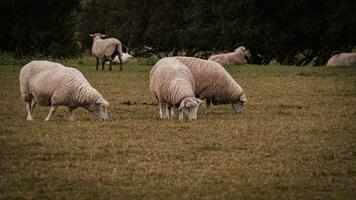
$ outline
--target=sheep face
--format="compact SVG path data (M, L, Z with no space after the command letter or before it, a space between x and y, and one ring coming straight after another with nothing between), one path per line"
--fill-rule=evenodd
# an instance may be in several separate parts
M103 99L99 99L96 103L95 106L95 110L94 112L97 116L100 121L107 121L108 119L107 109L109 104L108 103L108 102Z
M190 120L194 120L197 119L197 113L200 105L203 101L197 98L193 97L189 97L184 99L183 99L179 107L179 110L186 114Z
M97 116L100 121L107 121L108 119L107 109L109 105L109 104L106 100L102 99L98 99L94 104L91 104L86 107L85 107L88 111L92 112Z
M244 53L246 58L249 59L251 59L251 54L249 50L246 50Z
M249 50L247 49L245 48L247 47L241 46L239 48L235 49L235 52L239 52L244 53L242 54L246 57L244 58L250 59L251 58L251 54Z
M243 109L241 108L243 108L243 104L247 101L246 97L243 93L243 95L241 95L238 101L234 103L232 103L232 106L236 114L237 113L241 113Z

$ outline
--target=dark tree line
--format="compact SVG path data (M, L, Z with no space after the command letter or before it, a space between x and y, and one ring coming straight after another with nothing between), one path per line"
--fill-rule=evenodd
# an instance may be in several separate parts
M284 64L291 64L304 65L314 59L316 65L324 64L334 52L349 51L356 45L356 2L352 0L272 0L268 1L258 0L173 0L169 1L159 0L63 0L1 0L0 5L1 24L0 39L0 50L14 53L18 56L38 55L67 57L76 55L91 47L92 40L87 34L98 32L120 39L126 48L138 55L147 56L154 54L159 55L176 55L180 54L205 57L214 52L223 51L231 51L242 44L251 50L252 56L251 63L267 63L274 59ZM296 60L296 55L303 55Z
M79 4L78 0L47 0L0 0L0 50L15 53L17 57L20 57L30 55L44 55L65 56L69 56L76 53L76 46L73 40L74 29L76 22L75 18L78 13L73 12L78 8Z

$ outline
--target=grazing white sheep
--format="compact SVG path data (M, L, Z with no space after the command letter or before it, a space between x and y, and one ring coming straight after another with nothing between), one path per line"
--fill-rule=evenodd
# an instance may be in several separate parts
M104 70L104 65L106 60L110 61L109 62L109 69L111 72L112 66L112 59L117 55L119 60L120 66L120 70L122 70L122 54L123 54L121 42L117 39L116 38L112 38L102 39L102 37L106 37L106 35L98 34L100 33L97 33L93 34L89 34L90 37L93 37L92 53L96 58L97 59L96 66L96 70L98 70L99 60L100 59L102 59L102 70Z
M207 107L207 113L211 113L211 104L231 104L233 109L237 113L241 113L243 104L247 101L246 97L242 88L236 82L226 70L218 63L197 58L189 57L175 57L191 70L194 78L196 88L195 89L195 96L202 100L206 99Z
M182 120L184 116L183 117L183 113L187 114L189 119L196 119L198 110L200 105L203 101L195 97L194 90L195 92L195 83L192 74L189 69L176 58L163 58L156 63L152 69L150 73L150 82L149 86L150 90L155 97L158 101L160 110L160 118L166 118L171 119L172 117L171 113L174 106L179 107L179 119Z
M100 120L107 120L108 118L107 111L108 103L97 90L92 87L80 71L76 69L64 66L57 63L46 61L32 61L22 67L19 77L21 94L26 104L27 120L33 120L32 115L36 104L43 106L51 106L50 111L45 121L49 121L53 113L54 113L58 106L67 106L69 110L70 120L74 120L73 112L77 107L82 107L90 112L95 113Z
M235 50L234 52L223 54L212 55L208 60L211 60L217 62L223 66L230 65L240 65L248 63L246 62L248 61L244 58L246 57L250 57L250 53L245 47L241 46L236 49Z
M356 53L341 53L333 56L328 60L327 65L328 66L332 67L341 66L356 66Z
M123 53L122 56L122 62L123 64L128 62L129 59L133 57L133 56L127 53ZM113 58L112 63L120 63L120 61L117 55L116 55L114 59ZM106 62L106 64L109 64L109 62Z

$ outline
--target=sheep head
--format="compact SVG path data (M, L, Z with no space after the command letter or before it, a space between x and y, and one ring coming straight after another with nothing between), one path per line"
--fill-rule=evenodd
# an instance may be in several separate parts
M181 102L180 107L179 105L179 110L186 114L190 120L194 120L197 119L197 114L200 104L204 102L203 101L197 98L193 97L187 97L189 98L184 98Z
M241 113L243 109L242 108L244 104L247 100L246 96L244 95L246 94L242 94L237 101L238 102L232 103L233 110L234 108L235 113Z
M235 52L242 54L245 58L249 59L251 58L251 54L249 50L247 49L245 48L247 47L241 46L239 47L236 49L235 48Z
M243 46L241 46L237 48L236 47L235 52L245 52L246 50L247 49Z
M109 104L107 101L102 98L100 99L98 99L95 104L95 109L94 113L96 114L100 121L106 121L108 120L108 116L107 111Z
M101 121L106 121L108 120L108 116L107 111L109 104L105 99L101 98L100 98L95 101L96 102L91 103L84 107L86 109L90 112L94 113L98 118Z

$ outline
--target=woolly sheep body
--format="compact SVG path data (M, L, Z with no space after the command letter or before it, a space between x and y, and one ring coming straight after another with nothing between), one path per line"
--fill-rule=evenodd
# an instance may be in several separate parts
M97 58L96 70L98 70L99 59L103 59L102 66L102 70L104 70L104 66L105 60L109 60L109 70L111 70L111 64L113 57L117 54L120 61L120 70L122 70L122 61L121 59L123 54L121 42L118 39L114 38L110 38L104 39L100 38L106 36L100 34L96 33L94 34L90 34L91 37L93 37L93 43L91 51L93 55Z
M81 72L76 69L64 66L57 63L46 61L32 61L21 68L19 79L20 81L20 88L22 96L26 103L27 119L32 120L33 111L36 104L43 106L51 106L50 112L46 119L47 122L58 106L67 106L70 113L70 119L73 120L72 111L79 107L83 107L88 111L96 113L101 120L107 120L107 108L108 104L97 90L93 88L82 74Z
M329 60L328 59L327 66L333 67L340 66L356 66L356 53L343 53L332 56Z
M246 101L246 97L242 88L221 65L215 62L191 57L175 57L188 67L191 71L193 75L196 87L195 92L195 96L203 100L206 99L207 101L208 113L211 113L210 106L211 103L216 104L231 104L234 108L235 112L241 112L242 104Z
M183 112L187 114L190 119L196 119L196 114L200 104L202 101L196 99L194 93L195 89L195 85L192 73L187 67L178 60L174 58L163 58L156 63L152 69L150 73L150 82L149 86L150 90L155 97L159 102L161 118L171 118L171 111L172 107L179 105L180 112L179 119L183 119Z
M222 66L231 65L239 65L246 64L247 62L245 58L245 56L249 56L249 52L247 51L245 47L242 46L238 48L233 52L222 54L212 55L208 60L214 61L222 65Z

